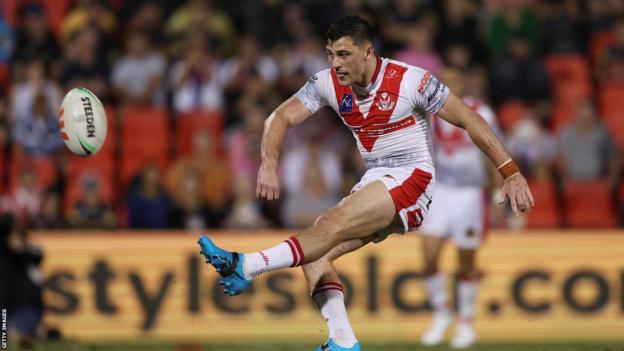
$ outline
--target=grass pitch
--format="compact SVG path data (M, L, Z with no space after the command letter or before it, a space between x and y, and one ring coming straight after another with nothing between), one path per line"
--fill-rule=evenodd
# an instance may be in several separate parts
M205 344L142 344L114 343L56 342L42 342L36 344L32 350L39 351L149 351L271 351L311 351L320 345L311 344L257 343ZM475 351L624 351L624 341L620 342L586 343L481 343L469 349ZM426 347L416 344L395 343L381 344L368 343L363 345L363 351L435 351L450 350L449 346L444 344L436 347ZM9 345L9 350L20 350L16 345Z

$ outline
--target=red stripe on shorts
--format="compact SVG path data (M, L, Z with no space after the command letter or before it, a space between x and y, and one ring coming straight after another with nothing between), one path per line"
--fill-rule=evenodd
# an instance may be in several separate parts
M390 190L390 194L393 200L397 212L415 205L420 197L426 190L432 179L432 174L417 168L413 172L401 185Z

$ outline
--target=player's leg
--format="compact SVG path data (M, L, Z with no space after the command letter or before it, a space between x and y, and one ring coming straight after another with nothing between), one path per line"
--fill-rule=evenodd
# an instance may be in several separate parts
M228 294L233 295L241 293L251 282L252 278L262 273L278 269L297 266L315 261L323 256L339 243L353 239L364 238L378 231L391 225L396 219L395 215L396 211L394 202L387 187L380 181L373 181L345 198L336 206L320 216L319 220L313 226L277 245L268 249L253 253L244 255L220 249L206 237L202 236L199 241L201 252L206 257L206 262L212 264L222 276L221 282Z
M477 250L472 248L468 249L459 248L458 253L459 265L457 291L458 312L459 318L459 325L451 342L451 346L455 348L466 348L471 346L476 340L476 333L473 326L479 287L480 274L475 263Z
M303 271L307 281L309 292L311 297L323 316L326 322L329 334L328 340L318 350L328 349L332 350L342 348L345 350L359 350L360 346L349 321L344 300L344 289L332 263L335 259L347 253L358 249L374 239L375 235L362 239L356 239L341 243L320 259L302 266Z
M486 220L484 194L480 188L462 188L463 216L457 221L459 225L453 235L453 239L458 249L458 258L459 264L457 289L456 293L458 305L459 324L451 341L451 346L455 348L463 348L470 347L476 340L477 336L473 325L478 295L480 274L476 265L476 253L481 244L485 230L485 224Z
M446 237L427 234L422 238L422 253L424 264L425 282L428 300L433 309L432 321L430 326L421 337L421 343L429 346L441 343L448 329L453 324L453 313L449 305L449 300L446 285L446 278L439 268L439 260L442 249L446 241Z

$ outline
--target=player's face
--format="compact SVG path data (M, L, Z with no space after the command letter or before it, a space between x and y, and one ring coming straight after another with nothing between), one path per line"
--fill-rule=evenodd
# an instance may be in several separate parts
M369 49L370 45L358 45L353 42L351 38L347 37L342 37L335 41L329 42L326 46L326 50L331 68L335 71L338 81L341 86L347 86L353 84L362 85L366 85L364 74L366 66L366 62L372 55Z

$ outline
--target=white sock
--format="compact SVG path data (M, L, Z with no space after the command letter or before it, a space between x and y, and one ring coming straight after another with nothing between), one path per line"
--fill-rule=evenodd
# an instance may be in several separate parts
M460 280L457 287L458 299L458 312L460 319L462 323L472 323L476 310L476 302L478 294L479 286L479 279L472 279L470 280Z
M357 339L353 331L345 308L343 288L341 284L333 282L321 284L314 290L312 296L313 300L319 308L326 322L330 337L340 346L349 348L356 344Z
M446 279L444 274L439 272L435 274L427 277L425 281L428 294L428 298L429 302L433 308L434 312L443 312L448 311L448 298L446 288Z
M298 240L293 235L290 238L279 244L269 249L253 253L245 254L243 265L244 279L251 279L263 273L287 267L294 267L301 264L304 257Z

